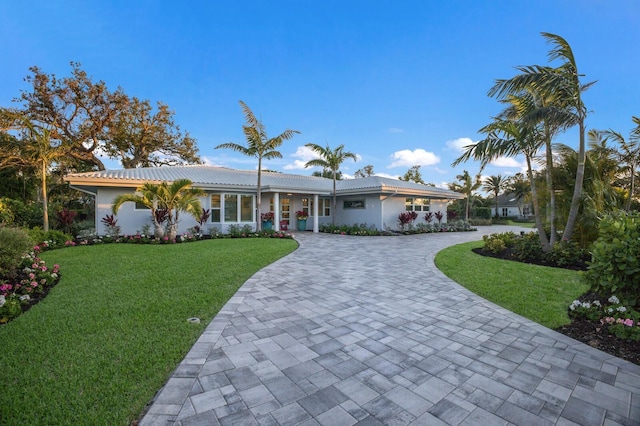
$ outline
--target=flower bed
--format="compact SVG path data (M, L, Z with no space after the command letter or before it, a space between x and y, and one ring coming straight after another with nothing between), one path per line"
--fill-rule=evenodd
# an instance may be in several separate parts
M52 287L59 282L59 265L55 265L51 268L47 267L46 263L38 257L38 253L41 251L39 246L35 246L33 251L23 257L21 264L15 276L0 279L0 320L0 324L4 324L14 319L44 298Z

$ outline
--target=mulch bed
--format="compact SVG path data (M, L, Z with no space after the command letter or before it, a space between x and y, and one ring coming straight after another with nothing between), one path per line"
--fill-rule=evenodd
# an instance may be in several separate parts
M640 366L640 341L621 339L611 334L598 322L591 321L584 319L573 319L571 323L567 325L554 330L609 354L627 360ZM510 252L506 251L498 254L486 252L481 248L477 248L472 250L480 255L513 261L520 261L512 257ZM579 270L585 270L587 265L580 264L561 266L566 269ZM578 298L582 301L591 301L598 297L590 292ZM556 267L561 267L547 262L533 260L535 261L524 262L543 266Z

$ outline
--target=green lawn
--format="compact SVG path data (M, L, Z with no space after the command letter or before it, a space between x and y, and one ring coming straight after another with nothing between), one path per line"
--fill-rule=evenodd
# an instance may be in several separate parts
M439 269L449 277L471 291L507 309L552 329L570 323L567 310L570 303L588 290L588 286L581 278L579 272L563 269L532 265L486 257L473 253L470 249L483 246L483 242L479 241L452 246L436 254L435 262Z
M171 245L139 245L117 244L77 247L46 252L42 256L48 265L61 264L61 281L43 301L11 323L0 327L0 425L127 425L136 418L189 350L210 321L224 304L249 277L260 269L294 250L298 245L293 239L221 239ZM187 322L189 317L201 317L201 325Z

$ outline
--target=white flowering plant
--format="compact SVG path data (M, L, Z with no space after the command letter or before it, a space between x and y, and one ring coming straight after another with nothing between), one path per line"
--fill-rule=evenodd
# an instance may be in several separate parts
M586 301L574 300L569 306L569 316L575 318L582 318L598 322L607 328L609 332L620 338L636 340L640 340L640 313L622 304L617 296L613 295L603 303L598 300Z

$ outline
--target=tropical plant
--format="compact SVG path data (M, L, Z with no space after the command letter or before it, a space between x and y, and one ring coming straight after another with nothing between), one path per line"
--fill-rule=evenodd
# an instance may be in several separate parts
M53 142L51 136L51 129L46 125L39 124L29 119L25 114L15 110L0 108L0 131L14 130L20 132L20 138L10 137L2 138L3 157L0 161L1 166L15 165L35 168L40 175L43 212L43 228L45 232L49 230L47 177L51 165L67 155L67 150L61 145Z
M486 177L482 186L485 191L493 193L495 202L495 217L499 219L499 211L498 213L499 202L498 198L500 193L506 188L507 182L501 175L493 176Z
M640 117L633 116L632 121L637 125L631 132L628 141L619 133L612 130L604 131L602 134L618 143L621 150L618 155L619 162L625 165L623 169L629 176L628 194L625 206L625 211L630 211L632 200L636 191L635 181L637 170L640 165Z
M449 188L454 191L462 193L466 195L465 214L465 221L468 221L469 217L469 211L470 207L471 199L474 193L481 185L480 177L479 175L474 178L472 178L468 171L464 170L462 174L456 176L456 178L460 183L455 182L449 184Z
M244 114L246 123L243 127L243 131L246 141L246 146L231 142L221 144L215 147L215 149L229 149L250 157L254 157L258 159L257 177L257 193L256 198L257 204L256 208L259 209L261 205L261 193L262 161L277 158L282 158L282 154L276 149L282 145L283 141L292 139L299 131L288 129L276 137L269 138L264 125L261 121L257 119L252 111L243 101L239 101ZM261 222L256 216L256 230L261 230Z
M308 219L308 215L305 211L301 210L295 212L297 220L306 220Z
M166 227L169 239L173 240L176 236L179 219L179 213L183 211L192 215L196 218L200 215L202 209L199 197L204 196L205 192L201 189L192 187L192 182L187 179L178 179L170 184L164 181L159 184L155 184L148 182L139 187L136 194L120 194L114 201L112 205L112 210L115 215L121 206L126 202L140 203L151 209L152 217L155 227L155 235L158 239L164 235L159 218L159 211L166 210L167 223Z
M71 226L77 214L75 211L71 211L67 209L63 209L57 213L57 218L60 224L64 229L66 233L71 233Z
M417 212L413 211L407 211L399 214L398 220L398 224L400 225L401 230L410 229L413 223L417 218L418 216Z
M309 161L305 164L305 168L310 167L320 167L331 172L333 180L332 218L332 224L335 225L335 218L337 201L336 188L337 173L338 173L340 166L346 159L352 159L357 162L357 155L348 151L344 151L344 145L342 144L334 149L331 149L328 144L326 147L311 143L304 145L309 148L317 154L320 157Z

